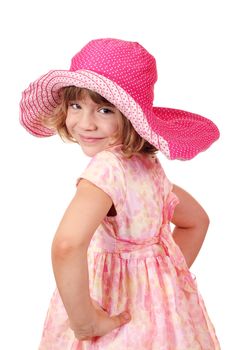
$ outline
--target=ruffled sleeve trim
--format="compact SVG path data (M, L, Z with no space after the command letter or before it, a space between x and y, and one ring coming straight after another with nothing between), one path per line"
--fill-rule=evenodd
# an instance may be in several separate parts
M176 205L179 204L179 200L175 193L173 192L171 187L171 192L169 192L169 193L166 200L164 209L166 214L165 217L166 221L171 221L173 216Z

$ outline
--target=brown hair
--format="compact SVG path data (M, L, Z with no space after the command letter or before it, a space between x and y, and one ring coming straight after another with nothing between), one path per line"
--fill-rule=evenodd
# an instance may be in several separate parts
M45 116L41 118L43 125L47 127L56 131L64 141L77 142L70 134L66 126L66 119L69 102L84 98L87 94L91 98L93 102L100 105L115 106L103 97L97 93L90 90L73 86L70 86L59 89L59 93L60 103L55 109L52 116ZM158 150L152 145L147 141L140 136L136 131L129 120L122 114L122 123L119 123L119 127L118 132L116 136L118 137L122 134L122 150L125 156L129 158L133 155L139 153L144 153L154 155Z

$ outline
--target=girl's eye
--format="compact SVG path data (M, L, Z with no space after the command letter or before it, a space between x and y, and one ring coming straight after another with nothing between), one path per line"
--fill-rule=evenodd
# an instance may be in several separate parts
M77 103L75 103L71 102L70 104L69 102L69 107L76 110L79 109L81 109L81 106Z
M104 107L100 109L99 112L105 114L109 114L114 112L110 109L105 107Z

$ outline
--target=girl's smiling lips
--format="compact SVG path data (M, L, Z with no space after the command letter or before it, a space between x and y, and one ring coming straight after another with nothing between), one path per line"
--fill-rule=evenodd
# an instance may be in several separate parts
M89 137L84 137L86 136L79 135L80 139L85 142L93 143L99 140L101 140L104 138Z

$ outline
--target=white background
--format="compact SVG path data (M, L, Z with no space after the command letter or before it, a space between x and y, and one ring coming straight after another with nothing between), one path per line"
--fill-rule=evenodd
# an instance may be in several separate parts
M159 156L170 179L192 193L202 204L210 216L211 223L208 235L200 254L192 269L195 274L209 313L214 324L223 350L233 350L232 329L233 296L232 277L232 169L232 83L233 79L232 62L232 18L231 1L180 0L128 1L124 0L74 1L69 0L8 1L0 8L1 42L0 58L1 120L1 183L1 238L0 266L1 270L0 308L1 328L0 348L6 350L17 349L30 350L37 349L48 304L55 285L50 260L50 245L58 223L75 190L75 181L89 159L84 157L77 146L64 144L59 138L37 139L28 134L18 123L20 93L34 80L51 69L68 69L71 57L92 38L113 37L139 42L156 56L159 76L155 91L155 105L173 107L189 110L211 118L220 128L221 138L206 152L189 162L169 161Z

